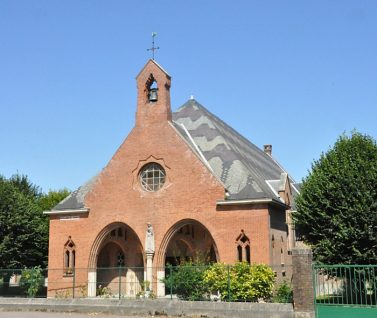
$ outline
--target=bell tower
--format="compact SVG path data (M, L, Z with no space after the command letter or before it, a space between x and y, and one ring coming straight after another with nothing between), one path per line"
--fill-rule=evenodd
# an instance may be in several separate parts
M144 126L155 125L167 121L171 121L172 116L171 112L170 93L171 77L161 66L152 59L150 59L136 77L138 94L137 101L136 122L136 126Z

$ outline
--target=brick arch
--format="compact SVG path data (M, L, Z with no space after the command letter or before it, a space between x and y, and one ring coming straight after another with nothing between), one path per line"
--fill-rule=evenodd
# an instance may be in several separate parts
M183 219L173 224L165 234L161 242L157 255L157 259L156 266L162 268L165 266L165 259L167 251L169 244L174 236L183 226L192 224L193 225L198 225L204 229L209 235L213 243L214 251L215 251L216 259L219 260L219 255L216 243L211 233L205 225L198 221L194 219ZM190 246L190 242L184 242Z
M97 262L99 254L102 248L108 234L115 229L119 227L124 227L128 230L137 238L139 247L138 245L136 248L140 248L141 251L143 251L141 242L139 237L135 231L128 225L126 223L120 222L114 222L105 226L99 233L95 239L92 245L90 252L88 264L88 268L93 269L97 267ZM143 252L143 260L145 263L145 258ZM119 245L116 241L114 242L118 245Z

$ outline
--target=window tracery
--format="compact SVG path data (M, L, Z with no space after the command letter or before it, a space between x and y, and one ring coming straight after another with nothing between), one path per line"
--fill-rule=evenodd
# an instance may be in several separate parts
M71 238L71 236L69 236L67 241L64 246L64 267L63 265L64 271L64 275L73 275L76 261L76 248L74 243Z
M244 261L245 261L250 264L251 262L251 257L250 242L249 238L245 235L244 230L241 230L241 234L237 237L236 241L237 249L237 260L241 262Z
M157 191L162 188L165 182L166 176L165 170L164 170L162 166L157 163L149 163L142 167L142 168L139 174L140 178L140 182L143 189L149 192L153 192Z

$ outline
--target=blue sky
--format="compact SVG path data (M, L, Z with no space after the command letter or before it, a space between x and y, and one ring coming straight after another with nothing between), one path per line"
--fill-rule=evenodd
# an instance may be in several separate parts
M172 76L172 109L177 109L193 94L198 101L258 146L273 144L273 156L299 181L307 174L312 162L331 146L340 134L356 129L377 139L377 1L314 0L310 1L255 1L176 1L114 1L0 0L0 173L7 177L17 172L25 174L45 191L67 187L74 190L105 166L133 126L136 106L136 76L151 55L146 50L151 44L151 31L157 32L156 44L161 47L155 58Z

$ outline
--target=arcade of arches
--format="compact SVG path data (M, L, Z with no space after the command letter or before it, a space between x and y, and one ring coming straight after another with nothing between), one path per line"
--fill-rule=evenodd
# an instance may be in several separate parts
M88 294L93 297L97 295L99 288L108 288L114 296L119 293L127 297L135 297L142 289L143 282L148 276L147 272L148 270L140 240L132 229L125 224L120 223L116 223L106 227L97 238L91 253L98 256L93 264L93 270L89 274ZM203 225L196 221L192 220L184 220L176 224L168 231L163 240L161 254L164 265L170 264L174 266L178 265L184 261L194 261L198 259L204 262L216 262L217 258L216 253L217 248L213 239L209 232ZM154 280L155 284L154 289L156 289L159 296L165 295L165 288L161 280L165 275L165 268L151 268L152 273L158 276L158 280ZM119 284L119 280L126 283Z

